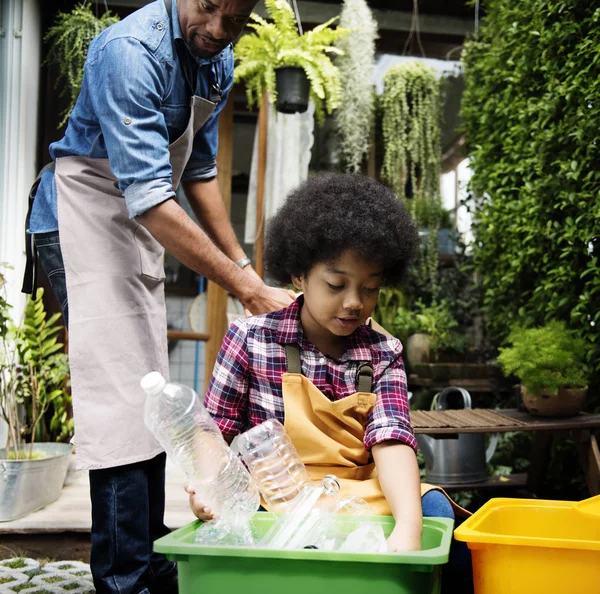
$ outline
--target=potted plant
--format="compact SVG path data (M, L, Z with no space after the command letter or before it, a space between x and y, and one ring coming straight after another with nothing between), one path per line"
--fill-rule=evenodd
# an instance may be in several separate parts
M340 26L352 33L341 38L335 45L344 53L336 58L335 63L341 73L342 87L342 100L334 115L336 132L340 140L340 151L347 172L358 173L369 149L374 126L375 102L376 96L373 82L375 67L375 44L377 37L377 24L365 0L344 0L340 18Z
M44 38L49 45L49 50L46 63L55 63L58 67L59 71L56 81L56 86L62 83L61 96L68 92L69 104L63 113L59 128L65 124L74 106L80 91L83 78L84 65L89 45L93 38L106 28L119 20L118 15L112 15L107 9L101 16L97 16L92 9L92 3L86 0L78 4L68 13L58 12L53 26L49 29Z
M0 416L7 424L8 432L6 445L0 451L2 473L0 483L0 521L12 520L43 507L57 498L65 480L73 447L67 443L37 442L39 438L48 440L49 433L66 440L70 437L72 423L67 419L67 409L70 399L67 391L68 369L67 356L62 352L63 344L58 341L57 335L61 328L56 323L58 314L47 319L42 300L43 290L39 289L35 299L30 298L27 303L22 324L18 327L12 323L4 291L5 279L0 272Z
M568 330L563 322L551 321L542 327L512 329L508 339L508 347L500 348L499 363L506 374L512 374L520 380L523 402L528 411L535 415L564 417L578 414L584 402L590 370L586 362L586 342Z
M330 27L336 17L301 35L291 8L286 0L265 0L266 9L272 23L253 13L249 25L255 32L243 36L236 45L236 56L235 81L245 81L249 107L259 105L265 91L280 112L291 113L307 111L309 97L314 102L317 121L322 124L326 113L330 114L339 105L341 98L341 80L339 71L330 58L330 54L341 55L341 50L332 44L348 33L345 29Z

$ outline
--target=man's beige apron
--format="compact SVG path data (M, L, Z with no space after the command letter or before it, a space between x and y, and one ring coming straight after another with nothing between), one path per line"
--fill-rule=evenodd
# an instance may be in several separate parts
M109 160L80 157L65 157L56 160L55 176L58 200L58 214L60 241L65 268L69 310L69 352L78 468L99 469L123 465L152 458L161 452L162 448L146 428L143 419L144 396L139 383L144 374L154 370L168 377L167 328L164 292L163 248L144 227L128 217L125 200L110 169ZM194 136L212 114L216 104L194 95L188 125L182 136L169 146L173 189L177 188L191 152Z
M331 401L307 378L300 373L300 353L298 348L292 345L286 347L288 370L282 377L284 408L284 427L313 480L318 480L329 474L333 474L340 479L342 497L351 495L362 498L370 504L377 515L391 515L391 511L379 483L374 463L364 445L364 434L368 415L376 401L376 394L362 390L338 401ZM421 483L421 496L432 490L438 490L446 495L456 512L464 516L471 513L457 506L439 487Z

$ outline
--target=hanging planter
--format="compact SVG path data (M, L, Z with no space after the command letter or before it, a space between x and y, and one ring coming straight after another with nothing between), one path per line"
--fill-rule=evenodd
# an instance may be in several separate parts
M340 18L340 26L353 32L335 44L344 53L335 59L335 64L340 70L342 82L342 100L334 115L336 132L340 140L341 157L346 171L358 174L371 145L375 118L375 101L376 97L373 83L375 67L375 44L377 37L377 23L365 0L344 0Z
M265 6L271 22L253 13L248 26L256 32L242 37L236 46L235 52L237 63L235 70L235 82L245 81L249 107L259 105L265 92L269 95L269 100L285 113L294 113L286 110L305 111L291 106L304 105L305 99L300 100L300 91L306 95L306 81L290 77L300 76L296 70L301 70L309 84L309 97L315 105L315 113L318 123L322 124L326 114L330 114L341 102L341 79L339 70L332 62L329 55L343 53L332 44L347 34L345 29L331 27L336 17L301 35L292 10L286 0L265 0ZM278 99L278 93L285 93L283 99Z
M69 106L61 113L62 119L59 128L65 124L78 98L82 83L85 63L90 42L107 27L119 21L119 16L111 14L104 0L105 12L98 17L92 9L92 4L86 0L75 6L70 13L58 12L53 26L49 29L44 38L45 42L49 43L49 51L45 63L58 65L59 72L56 82L56 87L63 86L60 96L69 95Z
M382 123L385 153L382 175L400 198L406 202L418 225L420 212L425 210L431 213L428 225L429 230L426 250L420 250L417 264L421 277L429 280L433 300L437 300L439 294L437 233L440 226L436 213L442 211L440 189L441 151L441 109L440 84L435 71L419 62L410 61L391 67L384 76L384 90L382 100ZM427 208L423 209L423 202L427 203Z
M310 90L310 84L305 72L301 67L287 66L289 67L280 67L275 70L276 82L276 109L280 112L288 114L299 113L303 113L308 109Z

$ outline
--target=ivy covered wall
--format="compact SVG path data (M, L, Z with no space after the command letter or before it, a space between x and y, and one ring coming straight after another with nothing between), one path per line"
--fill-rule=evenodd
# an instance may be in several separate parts
M466 85L462 108L469 153L474 173L471 188L476 202L474 261L480 275L490 332L500 342L515 321L539 324L551 318L563 320L587 339L589 361L600 370L600 6L587 0L487 0L485 18L477 38L467 44L464 58Z

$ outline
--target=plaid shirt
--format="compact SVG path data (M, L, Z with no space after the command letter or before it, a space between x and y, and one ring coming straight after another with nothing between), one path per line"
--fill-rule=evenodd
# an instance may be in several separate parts
M205 398L205 405L224 435L235 435L270 418L284 422L284 405L282 391L282 374L288 371L284 344L294 343L300 346L302 373L326 396L333 401L342 399L356 392L356 375L360 362L371 362L373 369L373 391L377 397L375 406L368 416L364 441L366 449L387 440L398 440L416 449L416 442L410 423L406 376L401 355L402 345L398 339L380 334L364 324L348 337L344 354L338 359L323 355L315 346L304 338L300 318L302 296L287 308L271 313L235 321L230 327L221 346Z

